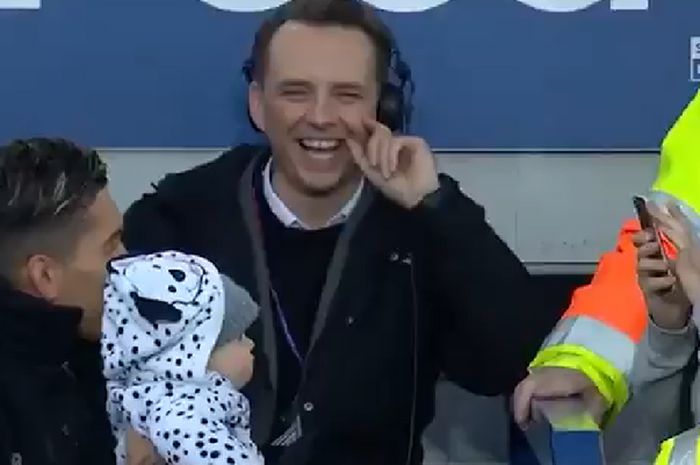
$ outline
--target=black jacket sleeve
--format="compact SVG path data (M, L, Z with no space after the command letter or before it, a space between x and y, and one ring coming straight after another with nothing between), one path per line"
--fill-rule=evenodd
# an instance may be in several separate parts
M124 229L123 238L126 249L131 253L148 253L160 250L177 249L181 246L176 218L169 205L163 201L162 195L158 190L162 184L161 182L154 192L145 194L128 208L124 216ZM166 177L164 182L169 179Z
M426 237L419 274L433 303L431 310L435 316L440 367L448 378L476 394L485 395L509 394L526 373L527 367L556 320L550 312L544 312L533 281L523 264L486 222L483 208L462 193L456 182L447 176L440 175L440 189L415 209L416 218Z

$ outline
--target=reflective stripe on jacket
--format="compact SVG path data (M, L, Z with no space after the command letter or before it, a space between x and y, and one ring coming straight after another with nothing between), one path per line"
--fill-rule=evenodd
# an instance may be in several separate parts
M653 465L700 465L700 454L698 450L700 437L700 426L699 426L667 440L662 443L659 453Z
M647 324L647 310L643 295L638 284L636 268L637 254L632 238L641 228L636 218L625 222L621 229L615 249L603 255L597 267L591 283L576 290L573 295L570 305L555 328L545 341L541 350L531 364L531 368L549 366L572 368L583 372L591 379L610 405L612 416L617 415L629 398L629 378L632 369L636 347L644 334ZM664 249L672 257L674 252L668 242L664 241Z

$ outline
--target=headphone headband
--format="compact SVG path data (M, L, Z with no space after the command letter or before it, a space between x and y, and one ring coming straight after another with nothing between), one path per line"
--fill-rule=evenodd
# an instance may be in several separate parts
M398 93L401 100L402 110L396 117L400 124L394 125L397 127L390 127L390 129L409 133L412 120L413 108L413 99L415 92L415 83L412 76L412 71L408 63L403 60L400 50L392 39L392 47L391 54L393 58L390 62L389 71L395 75L397 82Z

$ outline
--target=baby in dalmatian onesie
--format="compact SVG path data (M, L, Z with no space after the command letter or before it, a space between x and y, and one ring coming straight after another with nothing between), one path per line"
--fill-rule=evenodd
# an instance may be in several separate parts
M218 272L214 265L200 257L169 251L161 253L118 258L109 264L104 296L102 351L108 393L107 408L117 440L116 455L118 465L126 463L125 438L129 427L150 440L161 457L171 464L199 465L213 464L261 465L263 459L250 437L248 400L238 391L252 376L252 343L244 337L244 331L258 316L258 307L246 291Z

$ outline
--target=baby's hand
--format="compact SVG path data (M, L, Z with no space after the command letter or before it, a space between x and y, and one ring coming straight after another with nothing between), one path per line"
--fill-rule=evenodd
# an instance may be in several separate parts
M129 428L127 432L126 445L127 465L166 465L166 462L160 457L158 455L152 443L147 439L138 434L133 428Z

